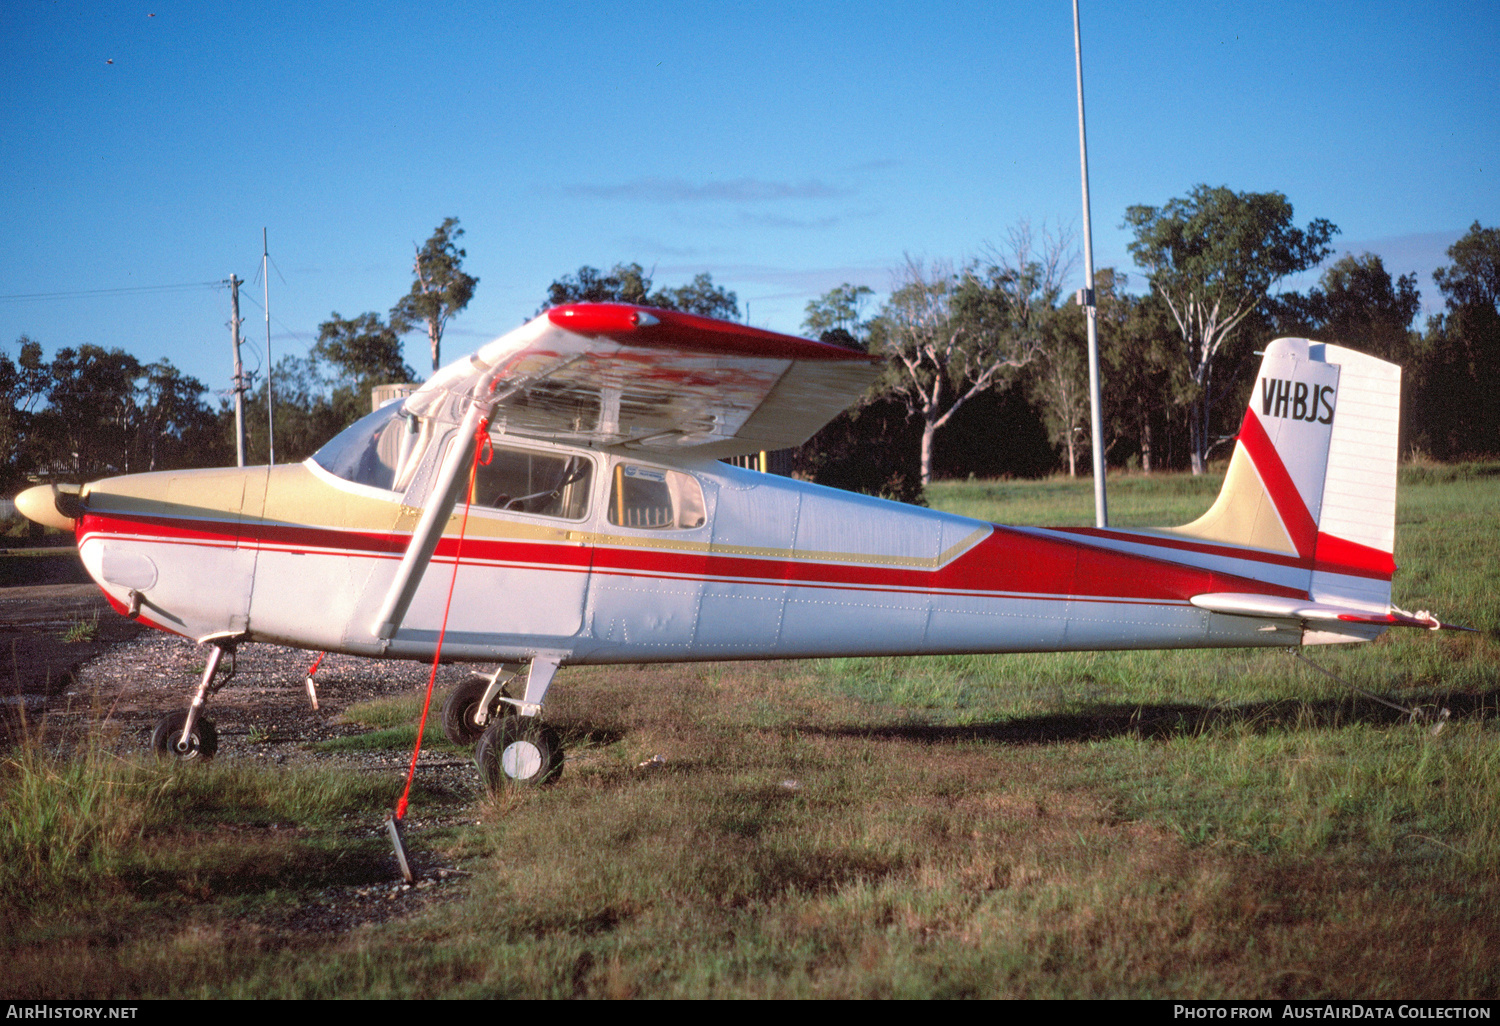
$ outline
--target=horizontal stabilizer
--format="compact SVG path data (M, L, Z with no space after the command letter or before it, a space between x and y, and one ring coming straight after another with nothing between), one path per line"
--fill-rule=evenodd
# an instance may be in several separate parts
M1222 614L1254 617L1357 624L1385 627L1402 626L1438 630L1444 629L1465 630L1470 629L1443 623L1424 610L1413 614L1394 609L1389 614L1373 614L1367 610L1350 606L1340 606L1294 598L1242 593L1210 593L1193 596L1190 601L1197 607Z

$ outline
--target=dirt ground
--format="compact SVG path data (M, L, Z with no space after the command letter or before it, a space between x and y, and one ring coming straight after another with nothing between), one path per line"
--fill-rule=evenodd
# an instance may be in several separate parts
M23 729L53 750L65 752L88 734L105 738L121 756L149 753L153 726L165 713L186 708L206 663L207 651L188 639L146 628L111 610L95 585L63 584L0 588L0 647L10 664L0 695L0 747ZM304 680L317 653L266 645L246 645L236 655L233 677L210 699L208 711L218 729L219 759L254 760L283 765L310 761L389 777L393 805L405 778L410 751L327 753L312 751L311 743L365 730L340 718L352 703L425 689L431 666L405 661L382 661L330 654L316 673L318 709L314 711ZM420 881L415 889L402 883L392 854L388 876L307 896L291 921L272 923L278 931L336 936L360 925L412 913L429 901L457 896L452 886L465 875L421 844L422 831L462 813L424 809L414 804L407 817L408 853ZM460 754L424 751L417 768L418 781L461 796L480 797L482 784L471 759ZM437 685L439 692L469 677L473 667L439 666ZM383 837L389 809L373 808L358 834ZM427 724L428 738L442 735L436 702Z
M79 668L114 646L138 636L143 627L113 612L98 588L91 584L51 584L0 588L0 652L6 661L0 685L0 699L12 708L23 707L30 712L43 710L48 699L64 694L77 683Z

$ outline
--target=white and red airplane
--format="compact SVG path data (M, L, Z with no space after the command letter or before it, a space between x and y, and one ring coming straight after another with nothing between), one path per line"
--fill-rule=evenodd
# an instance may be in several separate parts
M1208 513L1186 526L1162 529L1012 528L737 468L719 458L800 444L865 392L879 361L849 349L670 311L615 304L561 306L442 370L413 394L358 421L301 465L143 474L93 481L74 493L45 485L19 495L16 506L31 519L76 531L82 562L118 611L214 647L190 708L162 719L153 742L164 755L211 757L218 738L202 710L225 652L251 641L385 658L433 659L443 630L443 658L500 665L454 690L443 713L450 738L479 742L476 755L487 782L549 780L562 768L558 737L538 719L557 668L568 665L871 655L1308 645L1372 640L1391 626L1445 626L1391 605L1400 368L1353 350L1292 338L1268 346L1220 495Z

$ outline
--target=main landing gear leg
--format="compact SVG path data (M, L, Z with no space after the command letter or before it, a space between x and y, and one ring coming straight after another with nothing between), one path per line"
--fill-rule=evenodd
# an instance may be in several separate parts
M224 685L233 675L233 657L236 643L231 640L215 640L199 686L188 709L167 714L156 723L152 738L152 749L161 757L171 757L181 761L207 761L216 754L218 739L213 721L202 713L208 697ZM220 668L225 652L231 655L231 667L216 684L214 679Z
M460 684L449 693L441 711L441 717L446 737L455 745L466 746L476 743L495 717L513 715L518 711L505 690L527 667L523 664L502 664L489 676L477 675Z
M558 660L538 657L532 660L528 669L523 697L519 700L504 698L500 700L513 706L519 715L506 715L494 720L484 731L476 748L475 759L486 787L492 793L511 785L532 785L552 782L562 773L563 751L557 731L540 721L542 704L558 666Z

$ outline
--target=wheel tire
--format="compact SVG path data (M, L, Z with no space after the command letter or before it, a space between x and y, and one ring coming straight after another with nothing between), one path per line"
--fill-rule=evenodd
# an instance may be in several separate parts
M188 716L186 709L164 715L155 726L151 740L152 750L161 758L170 758L183 762L211 760L217 751L218 739L215 725L211 719L202 715L196 718L187 751L180 751L177 745Z
M492 793L511 786L532 786L554 782L561 775L563 764L563 749L556 731L532 717L508 716L496 721L484 731L476 748L475 759L486 788Z
M475 716L489 681L482 677L473 677L454 688L445 699L441 712L442 723L445 735L454 745L465 746L473 745L498 717L507 717L515 714L515 707L495 699L487 713L486 724L482 726L475 722Z

